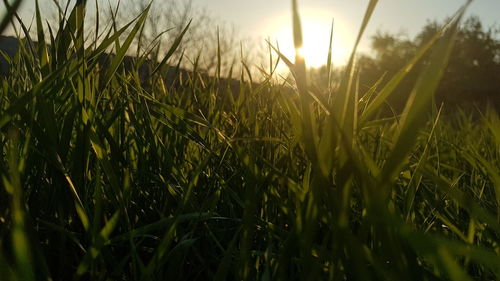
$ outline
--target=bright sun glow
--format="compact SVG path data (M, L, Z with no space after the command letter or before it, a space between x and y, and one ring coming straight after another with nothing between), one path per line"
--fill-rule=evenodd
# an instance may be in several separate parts
M319 67L327 63L330 36L331 22L333 17L335 21L334 26L332 56L333 64L337 66L345 64L347 62L353 42L352 33L344 22L339 18L331 14L322 11L312 10L301 11L301 15L303 38L303 46L298 50L300 55L305 58L308 67ZM278 17L264 28L270 37L272 45L278 45L281 52L288 58L293 61L295 54L295 50L293 44L293 34L291 20L289 14ZM285 70L283 64L279 70Z

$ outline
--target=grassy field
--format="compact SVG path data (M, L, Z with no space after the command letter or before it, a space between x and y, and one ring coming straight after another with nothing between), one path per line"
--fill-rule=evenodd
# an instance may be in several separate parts
M85 38L86 30L97 27L83 25L84 6L80 3L63 15L60 25L47 29L37 8L34 38L27 29L21 31L26 40L13 60L10 74L0 78L0 280L499 280L500 275L500 119L493 109L471 114L456 108L453 114L443 114L442 107L433 104L433 94L444 71L464 8L460 9L445 27L387 84L373 86L367 93L358 90L354 55L346 67L340 83L328 83L326 95L308 83L304 60L298 56L293 64L276 50L270 50L270 66L281 60L289 64L295 78L292 91L276 82L274 68L264 71L261 83L251 83L243 70L237 91L220 81L229 74L218 71L210 78L194 70L174 88L163 80L165 70L182 37L182 33L161 62L153 65L147 81L142 81L137 71L146 60L148 51L139 55L133 68L125 68L122 64L147 17L148 9L126 26L99 31L100 38ZM385 100L416 62L423 58L429 58L401 114L390 118L378 117ZM301 45L300 16L294 4L294 30L296 47ZM99 56L111 51L116 54L106 69L99 66ZM378 1L371 0L357 42Z

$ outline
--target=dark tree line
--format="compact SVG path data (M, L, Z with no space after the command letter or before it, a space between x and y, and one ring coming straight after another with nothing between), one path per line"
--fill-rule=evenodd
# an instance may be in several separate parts
M436 102L440 105L443 101L448 109L456 105L463 107L472 106L482 107L489 103L493 105L498 111L500 107L500 43L498 35L500 30L491 27L486 29L477 17L470 17L464 22L459 34L445 74L436 95ZM359 58L360 83L361 89L365 91L385 74L386 80L398 71L414 56L418 49L426 43L441 28L440 24L434 21L427 24L415 38L409 39L402 36L378 32L372 39L373 56L363 55ZM402 83L389 100L390 105L397 110L402 108L426 60L424 58Z

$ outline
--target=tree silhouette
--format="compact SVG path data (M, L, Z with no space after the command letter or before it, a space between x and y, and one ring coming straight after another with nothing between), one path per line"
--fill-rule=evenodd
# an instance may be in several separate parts
M500 42L498 38L498 31L492 27L485 29L477 17L472 16L464 22L458 35L455 47L445 74L436 95L436 103L444 102L449 109L456 105L463 106L483 106L488 103L493 104L496 109L500 109ZM359 62L361 79L360 85L366 89L372 85L385 73L389 77L401 68L416 52L421 46L430 40L442 26L434 20L426 24L418 35L412 40L405 38L401 35L396 35L378 32L372 39L373 56L362 55ZM423 64L427 63L425 57L400 85L393 96L389 100L389 104L397 109L401 109Z
M174 63L178 60L182 58L185 66L189 68L194 62L198 60L198 66L208 72L213 73L218 66L218 59L217 52L220 52L220 56L222 60L220 66L223 70L231 67L235 60L235 55L239 53L239 40L241 40L237 35L234 27L216 18L207 11L194 7L191 0L183 0L179 1L169 0L157 0L152 2L149 0L130 0L125 2L125 7L121 12L120 21L127 22L131 15L138 14L147 8L151 2L152 7L149 12L144 28L141 33L140 40L141 48L145 48L154 42L158 43L158 47L152 54L152 59L156 60L160 60L164 53L188 24L190 25L182 41L178 52L175 53L171 61Z

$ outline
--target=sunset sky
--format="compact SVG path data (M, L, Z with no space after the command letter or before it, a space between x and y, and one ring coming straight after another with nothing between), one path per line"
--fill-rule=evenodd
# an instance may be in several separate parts
M334 33L334 63L341 64L346 61L369 0L336 1L332 0L298 0L305 36L304 52L310 66L319 66L325 62L328 48L330 25L333 18L335 22ZM250 1L232 0L192 0L193 5L198 9L205 9L213 16L219 20L236 27L239 36L243 38L248 37L260 40L270 38L272 42L279 42L282 51L289 56L293 56L291 29L290 0L254 0ZM453 0L423 0L419 1L399 0L380 0L360 46L360 51L369 52L369 37L378 30L405 34L411 38L416 34L427 21L431 19L442 20L454 13L465 1ZM469 9L468 14L478 15L486 26L490 26L496 23L500 23L500 0L476 0ZM23 14L29 17L33 10L35 0L27 0L23 5ZM39 0L48 4L49 0ZM104 4L109 1L100 1Z
M317 61L313 61L312 66L325 61L319 53L323 53L323 57L326 56L328 46L330 23L333 17L335 22L335 35L334 61L341 63L346 60L360 25L369 0L352 0L348 1L332 0L299 0L298 4L302 14L306 40L311 44L309 53L316 53ZM283 48L287 49L289 56L292 51L291 32L290 0L261 0L245 1L223 0L193 0L194 4L204 7L220 19L237 26L242 35L265 38L269 37L273 40L278 40ZM452 0L423 0L419 1L399 0L380 0L365 34L365 38L360 47L361 51L369 51L369 37L379 30L395 33L401 32L411 37L415 36L425 23L430 19L442 20L454 13L466 1ZM500 0L478 0L472 3L467 15L478 15L487 27L500 22Z

